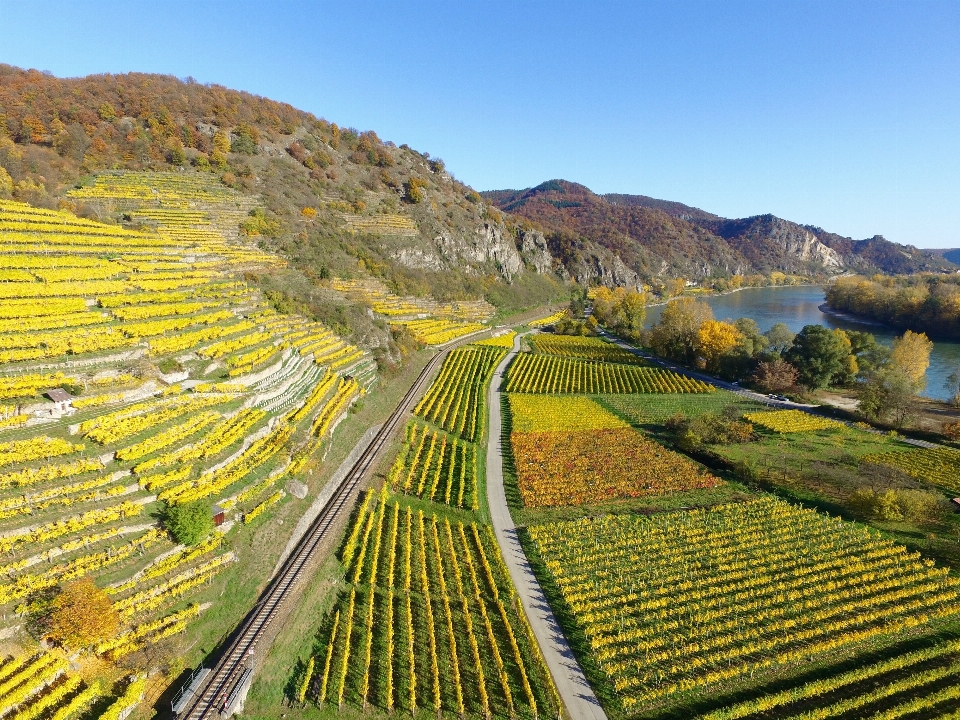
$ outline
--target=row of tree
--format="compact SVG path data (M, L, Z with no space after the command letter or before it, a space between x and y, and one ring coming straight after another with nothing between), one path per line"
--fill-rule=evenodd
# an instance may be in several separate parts
M907 330L888 348L878 343L871 333L828 328L815 324L807 325L795 334L782 322L763 333L749 317L726 322L715 319L709 304L685 297L669 303L664 309L659 321L648 330L639 333L639 340L660 356L716 374L728 380L750 379L760 389L775 393L816 390L827 387L856 387L862 413L874 420L890 420L900 427L910 415L914 398L923 389L933 343L924 334ZM618 317L615 312L603 316Z
M886 276L840 278L826 289L827 304L832 308L870 318L898 328L909 328L948 338L960 338L960 277L954 275L932 274L890 277Z

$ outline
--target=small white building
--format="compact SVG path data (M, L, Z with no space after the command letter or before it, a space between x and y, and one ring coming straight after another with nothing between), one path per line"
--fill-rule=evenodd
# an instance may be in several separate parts
M43 393L53 404L53 406L44 406L44 410L48 412L50 417L61 417L75 413L76 411L72 404L74 398L71 394L60 388L49 389Z

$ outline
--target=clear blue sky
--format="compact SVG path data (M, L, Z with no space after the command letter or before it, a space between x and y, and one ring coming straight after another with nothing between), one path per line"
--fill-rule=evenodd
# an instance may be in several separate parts
M455 175L477 189L524 188L555 177L581 182L597 192L635 193L684 202L733 218L768 212L858 238L882 234L890 239L928 247L960 247L960 2L725 1L703 2L405 2L69 2L0 0L0 62L50 71L61 76L137 70L187 76L283 100L345 126L376 130L381 137L441 156Z

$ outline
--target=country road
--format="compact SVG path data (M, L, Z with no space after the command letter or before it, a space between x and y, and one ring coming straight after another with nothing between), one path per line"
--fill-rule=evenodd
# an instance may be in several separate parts
M495 370L488 390L489 412L489 430L486 463L486 481L491 520L500 549L568 715L575 720L606 720L606 716L570 648L522 549L506 500L503 476L503 457L500 384L506 367L519 350L521 337L516 336L513 348Z

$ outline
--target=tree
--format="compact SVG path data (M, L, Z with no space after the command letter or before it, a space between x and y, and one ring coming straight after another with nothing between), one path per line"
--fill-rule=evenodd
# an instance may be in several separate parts
M595 292L593 299L593 311L592 316L596 318L598 322L608 327L619 335L635 341L641 338L646 311L646 295L635 290L628 290L624 288L618 288L611 290L605 287L600 287Z
M212 513L210 505L201 499L187 504L169 506L166 511L164 519L165 526L178 542L185 545L196 545L210 534L214 527Z
M768 341L769 349L774 352L781 354L785 353L792 346L795 335L785 323L777 323L764 334Z
M12 179L6 169L0 166L0 198L7 199L12 196L14 184Z
M587 289L576 284L571 290L569 307L572 318L580 318L583 314L585 310L588 298L588 294Z
M741 346L743 353L751 357L754 357L765 351L769 344L769 340L765 335L761 333L758 325L753 319L742 317L734 321L733 325L739 332L741 336L739 343Z
M109 597L103 590L97 587L89 576L79 579L64 585L52 602L46 620L47 632L52 639L65 646L75 649L91 645L114 635L119 628L120 618Z
M904 372L918 392L925 386L925 374L929 364L930 355L933 345L925 333L915 333L907 329L902 336L894 340L890 355L890 363Z
M689 364L693 362L698 341L698 333L703 323L714 318L709 304L689 298L682 298L669 302L662 312L659 322L652 327L646 336L646 343L659 355Z
M721 359L736 347L742 336L738 329L730 323L710 319L703 322L697 332L697 344L696 349L699 356L703 361L707 370L715 372L719 366Z
M846 360L849 355L849 348L837 334L822 325L806 325L795 337L791 348L785 355L785 359L796 367L802 384L812 389L817 389L827 386L833 377L844 369Z
M839 386L848 386L854 383L859 373L859 366L856 358L852 351L852 344L846 332L841 329L836 329L832 332L839 338L845 349L846 357L844 358L841 370L834 374L830 380L830 385Z
M215 150L225 155L230 152L231 142L228 134L221 130L217 130L213 137L213 145Z
M903 427L914 412L915 384L909 375L900 368L892 365L874 372L858 389L859 409L867 418L875 421L890 418L897 429Z
M771 393L781 393L793 389L798 382L799 374L797 370L793 365L779 357L775 357L768 361L760 361L753 376L754 383L760 388Z
M948 376L943 386L952 394L949 401L954 407L960 407L960 368L957 368Z
M873 334L866 332L846 330L846 334L851 344L851 352L856 358L860 376L865 377L885 364L889 358L889 349L885 346L878 343Z

